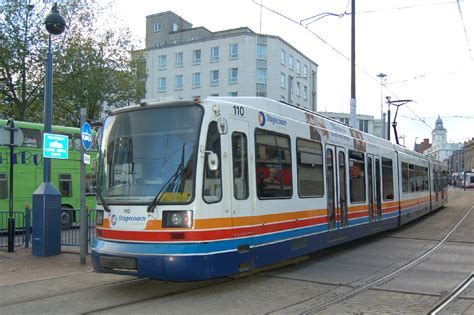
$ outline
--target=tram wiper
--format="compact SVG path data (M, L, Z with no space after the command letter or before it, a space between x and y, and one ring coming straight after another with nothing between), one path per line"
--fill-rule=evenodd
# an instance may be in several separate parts
M111 210L103 197L100 191L100 189L97 189L96 193L98 196L105 211L107 212L111 212Z
M173 186L176 182L177 179L181 178L184 168L184 161L185 145L183 142L181 160L175 172L167 181L157 193L154 198L148 206L147 209L147 213L154 212L154 208L158 205L165 192L167 191L169 187Z

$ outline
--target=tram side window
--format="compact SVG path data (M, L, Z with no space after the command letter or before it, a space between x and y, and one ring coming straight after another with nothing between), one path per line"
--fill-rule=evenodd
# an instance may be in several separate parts
M218 169L214 171L210 170L207 161L207 154L204 168L203 185L203 199L208 203L212 203L219 202L222 198L222 184L221 171L222 167L221 158L221 143L220 136L217 125L218 122L212 121L209 125L206 143L206 151L211 151L218 155Z
M404 193L408 193L409 191L409 174L408 163L404 162L402 162L402 192Z
M302 197L321 197L324 195L323 170L322 145L318 142L301 139L297 139L297 145L296 149L297 151L298 185L299 195Z
M292 168L290 144L290 140L288 136L269 132L264 130L256 129L256 168L257 194L259 198L272 198L291 197L292 193Z
M384 200L392 200L394 199L393 178L393 163L392 159L390 159L382 157L382 170L383 190L383 194Z
M415 192L416 179L415 172L415 168L413 164L409 164L409 184L410 192Z
M8 198L8 190L7 175L4 173L0 173L0 199L4 199Z
M423 170L423 184L422 189L423 191L427 191L429 190L428 179L428 168L424 167Z
M41 135L41 131L36 129L21 128L24 136L24 140L21 146L23 147L38 148L42 147Z
M72 196L72 178L70 174L60 174L59 181L59 189L62 197L68 197Z
M233 169L233 177L234 195L235 199L239 200L243 200L248 198L249 194L248 171L248 163L247 140L247 136L243 133L237 132L232 133L232 147Z
M360 152L349 150L349 157L350 179L350 199L351 203L361 202L365 202L366 198L365 170L365 162L364 153Z

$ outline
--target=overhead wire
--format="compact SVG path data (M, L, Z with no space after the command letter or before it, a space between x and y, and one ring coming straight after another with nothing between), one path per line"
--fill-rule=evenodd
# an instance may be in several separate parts
M308 25L315 21L327 16L337 16L341 17L353 14L347 12L349 5L350 0L348 0L347 4L346 9L343 14L325 13L320 14L298 21L293 19L288 16L262 4L263 3L258 3L254 0L252 0L253 3L258 5L262 8L275 14L285 19L306 29L310 33L334 51L340 56L350 62L350 57L347 56L327 41L321 36L309 28ZM358 11L357 14L362 13L368 13L381 12L389 10L396 10L411 9L419 7L439 5L444 5L457 3L459 7L459 0L454 1L442 2L419 5L414 5L394 8L392 9L385 9L365 11ZM431 126L421 117L407 105L404 106L409 110L414 116L427 127L432 130L435 129ZM356 64L357 68L371 79L378 83L380 83L378 79L366 70L360 66ZM398 98L395 92L389 88L385 84L383 87L394 96ZM302 22L310 19L315 17L319 17L317 19L304 25ZM427 75L421 75L413 78L413 79L425 77ZM399 82L402 83L409 80L401 81ZM415 103L419 102L413 101Z

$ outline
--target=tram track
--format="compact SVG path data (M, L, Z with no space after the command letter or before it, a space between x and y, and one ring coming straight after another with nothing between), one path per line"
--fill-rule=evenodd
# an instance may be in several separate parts
M440 313L440 312L444 310L458 298L466 289L470 287L470 285L474 283L474 272L473 272L465 279L451 292L442 299L435 305L433 307L428 313L430 315L436 315Z
M411 269L432 255L448 242L450 238L474 209L474 202L470 201L470 204L464 208L451 225L445 237L430 249L411 261L404 264L395 270L390 272L375 279L369 280L369 282L359 286L355 287L348 285L338 286L325 292L324 293L296 304L291 305L285 308L266 313L269 314L278 313L290 308L294 308L299 304L308 304L309 301L322 298L321 296L335 295L337 296L322 303L308 307L302 310L299 310L299 314L313 314L324 310L332 306L348 300L368 290L392 280L403 273ZM337 294L337 291L341 289L343 287L349 291ZM457 195L462 195L459 191Z

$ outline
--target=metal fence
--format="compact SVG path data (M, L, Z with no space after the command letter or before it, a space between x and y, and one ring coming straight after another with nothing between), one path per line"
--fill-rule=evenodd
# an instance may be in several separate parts
M32 209L27 208L23 211L14 211L13 213L15 220L14 247L29 247L31 244L32 231L33 227L32 220ZM61 231L61 245L71 247L80 247L80 209L62 210L64 211L70 211L74 220L73 225L69 228ZM8 225L9 211L0 211L0 250L6 250L8 246ZM96 238L95 217L96 210L88 210L88 241L90 248Z

